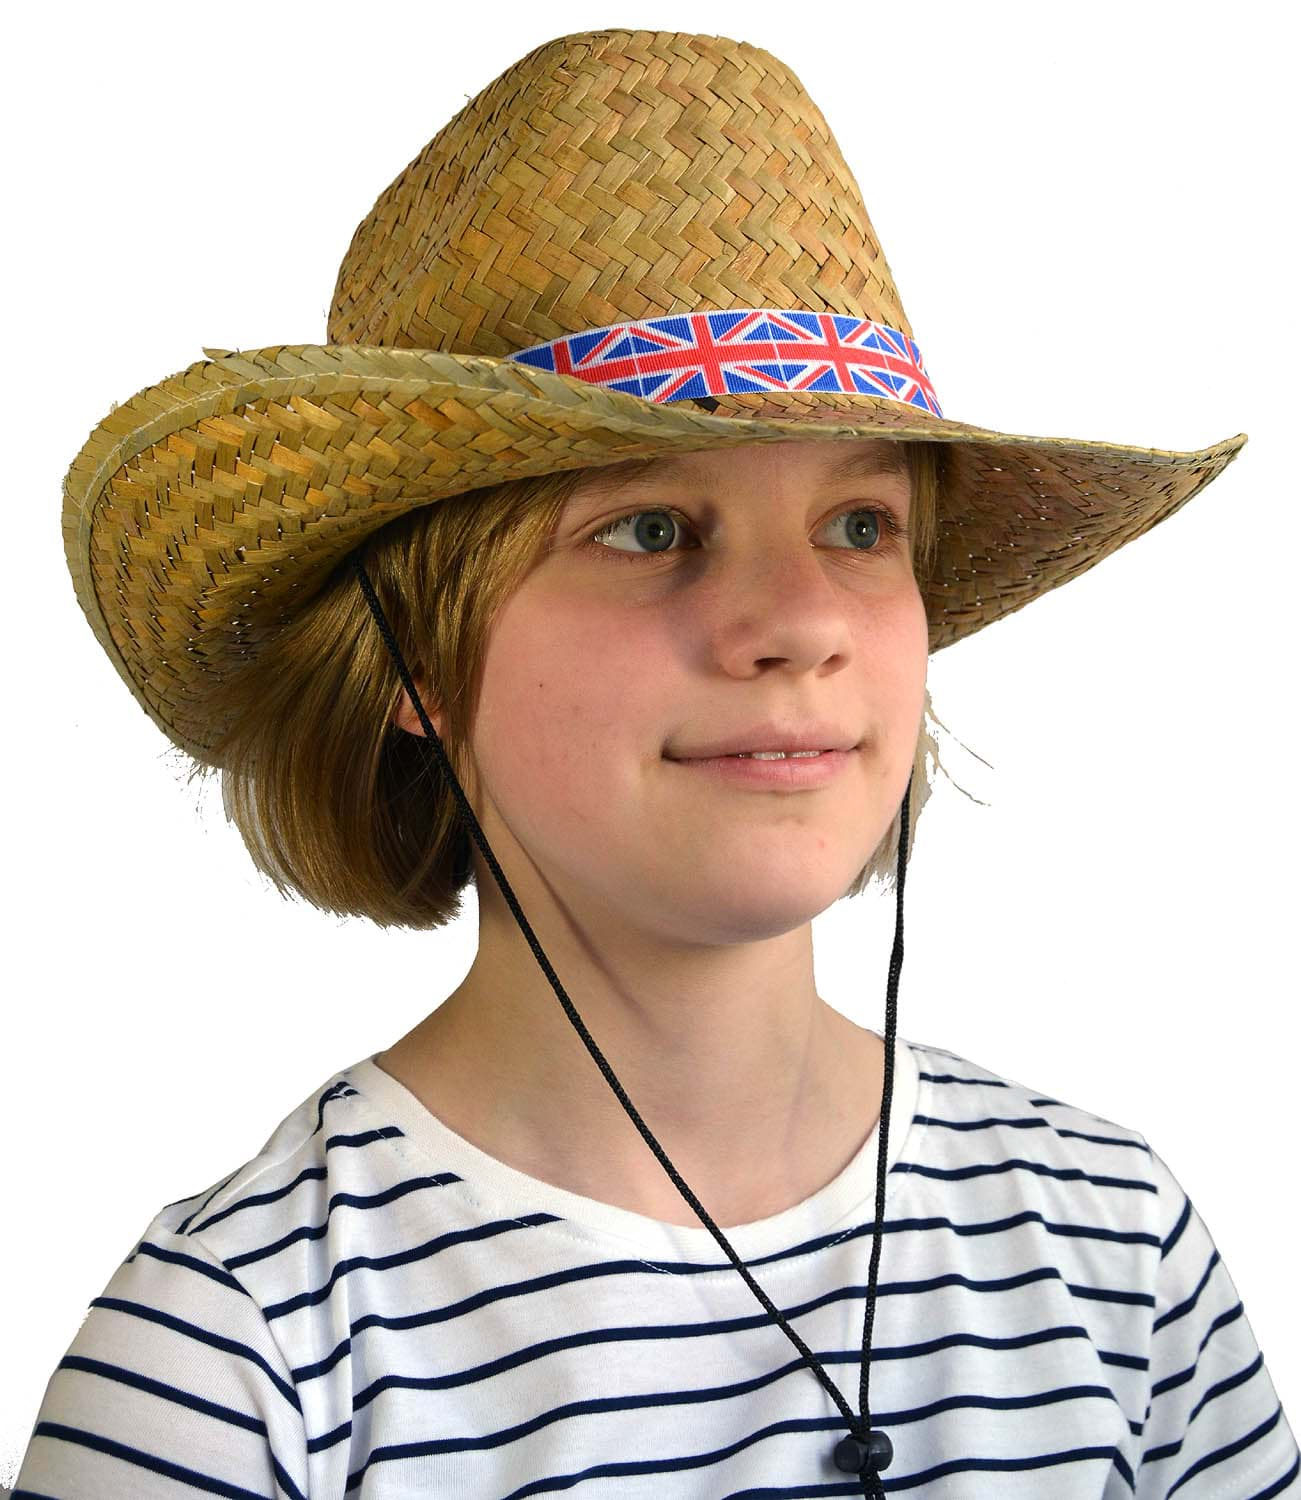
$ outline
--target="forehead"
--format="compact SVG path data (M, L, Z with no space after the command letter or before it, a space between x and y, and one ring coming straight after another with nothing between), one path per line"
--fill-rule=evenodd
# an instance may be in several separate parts
M578 485L580 489L617 487L623 490L660 482L707 482L725 472L729 457L737 453L737 447L643 459L636 459L587 471ZM814 442L808 460L811 475L822 484L888 474L908 474L906 455L900 443L875 440ZM749 444L740 446L745 451L791 445Z

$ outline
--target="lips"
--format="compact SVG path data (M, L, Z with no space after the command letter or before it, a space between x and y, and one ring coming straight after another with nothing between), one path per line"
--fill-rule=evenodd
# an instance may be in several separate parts
M773 750L795 751L810 750L846 752L858 747L859 741L852 730L807 716L751 722L720 736L689 735L698 741L694 751L677 753L664 752L665 758L679 761L712 759L744 753Z
M714 756L684 757L665 757L680 763L691 763L708 759L754 758L760 756L768 757L772 753L765 751L749 751L747 752L727 752ZM815 759L826 754L835 753L830 747L818 750L815 755L807 751L787 751L782 753L786 759Z
M766 754L781 747L772 746L749 749L722 749L690 756L684 755L678 756L664 752L663 758L679 764L707 760ZM830 744L823 746L797 745L781 752L789 759L792 755L802 758L816 758L806 756L805 751L816 750L821 755L849 752L858 748L856 744L837 745Z
M677 760L665 756L669 762L697 772L707 782L741 788L794 791L830 785L852 760L856 750L827 750L819 755L771 760L745 758L734 752L718 756Z

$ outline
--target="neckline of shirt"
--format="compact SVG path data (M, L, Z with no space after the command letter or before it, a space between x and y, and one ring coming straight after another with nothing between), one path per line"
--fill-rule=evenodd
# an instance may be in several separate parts
M521 1171L482 1150L450 1128L376 1062L376 1052L334 1075L359 1091L348 1103L368 1114L377 1126L387 1120L400 1126L404 1139L393 1143L407 1156L418 1155L420 1167L432 1173L453 1172L464 1181L447 1185L507 1217L539 1212L554 1214L570 1230L592 1240L613 1239L626 1242L643 1253L671 1259L728 1259L705 1224L695 1227L670 1223L564 1189ZM874 1219L880 1120L855 1155L836 1177L802 1201L762 1220L720 1229L741 1259L746 1261L851 1227L854 1222ZM915 1127L920 1084L919 1069L912 1045L897 1034L887 1161L887 1201L898 1183L889 1176Z

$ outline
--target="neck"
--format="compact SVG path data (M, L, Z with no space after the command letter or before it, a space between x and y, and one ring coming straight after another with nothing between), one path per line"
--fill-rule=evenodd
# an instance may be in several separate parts
M819 998L793 947L784 968L770 956L740 984L710 989L698 975L677 985L662 969L632 997L616 985L563 985L600 1050L653 1136L720 1228L771 1216L815 1193L847 1165L877 1122L883 1070L883 1044ZM545 976L525 950L532 972L503 972L485 960L483 951L459 989L378 1061L449 1128L508 1165L565 1189L667 1222L697 1226L701 1222L637 1130L565 1013ZM556 958L557 975L576 972Z

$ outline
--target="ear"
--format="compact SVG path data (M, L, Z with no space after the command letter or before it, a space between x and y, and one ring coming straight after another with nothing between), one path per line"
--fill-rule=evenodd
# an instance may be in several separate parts
M425 730L404 686L400 690L400 697L392 716L393 724L411 734L424 738ZM440 713L431 699L425 679L419 673L413 673L413 679L425 710L440 738L444 736L444 724Z

